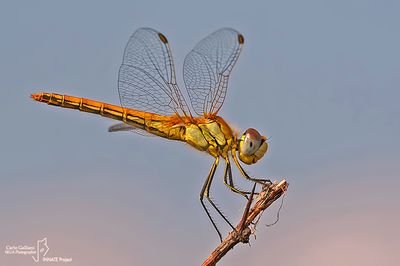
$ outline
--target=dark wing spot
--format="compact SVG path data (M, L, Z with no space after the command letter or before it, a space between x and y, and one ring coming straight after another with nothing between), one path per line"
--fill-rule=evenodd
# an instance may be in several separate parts
M166 44L167 42L168 44L168 41L166 37L161 33L158 33L158 35L161 41Z
M242 34L238 34L238 38L239 44L243 44L244 42L244 38Z
M254 146L253 145L252 141L251 143L250 141L250 147Z

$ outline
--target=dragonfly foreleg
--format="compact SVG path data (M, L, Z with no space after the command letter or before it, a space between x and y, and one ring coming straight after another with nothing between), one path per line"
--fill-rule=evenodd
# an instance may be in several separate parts
M249 176L240 164L235 154L232 153L232 158L233 156L234 161L240 172L244 178L253 182L259 183L260 184L264 186L269 185L273 184L272 183L270 179L265 179L253 178Z
M229 225L234 231L236 229L235 228L219 209L215 203L211 200L209 191L210 191L211 184L217 167L218 166L219 158L216 158L215 162L214 163L204 184L200 194L200 201L208 217L209 218L218 234L221 241L222 243L222 236L216 224L205 205L203 201L205 197L209 202L219 214Z

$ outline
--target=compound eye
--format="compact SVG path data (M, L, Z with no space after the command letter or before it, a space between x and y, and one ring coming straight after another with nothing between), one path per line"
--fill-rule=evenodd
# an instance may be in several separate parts
M243 135L241 139L240 147L241 153L242 153L247 156L252 155L258 150L261 145L262 141L261 135L254 129L250 128Z

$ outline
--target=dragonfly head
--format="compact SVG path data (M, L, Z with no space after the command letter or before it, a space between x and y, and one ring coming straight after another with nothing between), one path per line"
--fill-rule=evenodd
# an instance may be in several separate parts
M239 140L239 159L244 163L249 164L247 165L253 164L263 157L266 152L268 148L267 137L260 135L258 131L252 128L248 128L243 134Z

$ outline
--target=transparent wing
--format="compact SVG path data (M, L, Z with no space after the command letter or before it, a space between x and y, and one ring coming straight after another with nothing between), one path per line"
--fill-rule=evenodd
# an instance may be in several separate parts
M111 132L126 131L130 131L135 128L134 127L130 125L123 123L117 123L119 124L115 124L109 127L108 131Z
M136 133L140 135L153 137L156 135L153 135L150 133L142 129L134 127L125 123L118 123L109 127L108 131L111 132L119 132L128 131Z
M165 36L155 30L148 28L139 28L131 37L125 49L123 60L119 73L118 87L121 104L124 107L164 115L170 115L177 114L183 116L189 116L190 112L184 99L177 85L172 55L168 42Z
M197 44L191 52L185 57L183 73L184 75L184 80L193 109L198 115L211 114L216 114L221 107L225 99L229 76L233 67L239 56L244 40L243 36L235 30L227 28L223 28L211 34Z

